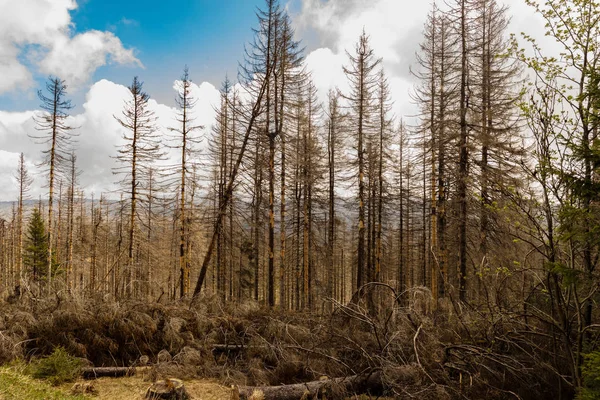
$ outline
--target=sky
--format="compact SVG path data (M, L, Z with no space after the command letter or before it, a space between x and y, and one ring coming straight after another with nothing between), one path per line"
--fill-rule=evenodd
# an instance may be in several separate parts
M33 198L44 193L43 176L37 167L44 146L36 143L27 135L36 133L33 117L39 108L37 93L49 75L58 76L68 84L68 97L74 104L71 121L79 135L77 141L78 168L82 171L79 181L87 196L113 189L116 178L112 175L117 147L121 142L122 130L113 117L119 114L128 95L127 88L134 76L139 76L151 98L150 106L158 115L160 129L165 130L173 124L177 80L187 64L194 84L194 94L199 100L194 113L208 133L219 101L218 89L226 75L236 80L238 63L243 60L244 46L252 40L256 8L263 6L265 0L172 0L168 1L128 0L0 0L0 201L14 201L17 197L17 185L14 177L20 152L24 152L28 168L35 178L32 193ZM306 64L319 91L320 98L324 100L329 87L338 86L343 92L348 86L341 67L347 63L346 50L351 50L363 28L369 35L376 54L382 58L390 84L396 115L411 115L416 112L409 96L415 81L409 70L415 67L415 53L422 38L423 24L432 5L430 1L388 0L279 0L290 13L297 37L305 47ZM518 34L524 31L541 40L544 45L542 20L521 0L499 0L509 6L510 31Z

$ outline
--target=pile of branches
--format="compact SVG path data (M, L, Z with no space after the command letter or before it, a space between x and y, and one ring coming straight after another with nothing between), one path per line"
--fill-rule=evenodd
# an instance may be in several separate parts
M185 301L154 303L112 301L104 299L83 299L57 295L33 302L23 302L0 307L0 363L18 356L30 357L48 355L59 345L74 356L84 358L97 367L128 367L143 364L151 367L148 379L209 377L218 379L225 385L264 387L295 384L337 378L381 383L364 389L381 394L404 398L410 397L439 399L468 398L553 398L556 394L552 381L556 379L557 373L539 349L544 342L527 336L510 315L459 308L450 302L432 311L429 292L424 288L416 288L399 296L391 286L372 283L356 294L348 305L330 301L330 313L318 314L268 310L255 303L223 303L216 297L207 296L191 305ZM333 398L344 398L341 392Z

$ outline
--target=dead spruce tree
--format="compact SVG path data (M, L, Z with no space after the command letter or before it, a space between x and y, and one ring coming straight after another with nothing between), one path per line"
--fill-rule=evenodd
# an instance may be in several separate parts
M198 153L196 146L203 140L196 132L204 127L194 124L193 109L197 102L191 92L192 84L187 65L181 78L177 83L177 92L176 102L178 109L176 120L178 126L169 129L173 134L171 138L172 143L170 147L180 150L180 163L172 168L173 176L179 178L179 188L178 192L179 200L178 210L179 222L179 268L180 272L179 281L180 296L185 297L189 295L190 287L190 266L189 255L186 253L189 229L188 225L189 221L186 211L189 194L187 188L187 184L189 180L188 174L197 159Z
M246 60L241 69L240 74L244 91L249 95L250 100L243 104L244 109L239 112L245 126L245 131L240 146L238 156L233 165L214 224L212 235L202 263L194 291L193 297L197 298L201 292L214 251L234 188L235 182L247 148L250 138L257 128L258 120L263 118L265 110L264 102L273 72L274 64L271 57L264 57L265 53L260 50L266 48L265 43L272 41L273 29L276 5L276 0L267 0L267 11L259 12L259 28L255 30L255 41L246 51ZM266 54L270 54L269 50Z
M69 112L73 107L70 100L66 100L67 88L65 81L56 77L49 77L46 83L47 96L42 90L38 90L38 97L42 103L40 107L42 112L34 117L36 128L40 133L30 136L38 142L49 147L42 151L44 158L41 164L48 173L48 212L47 231L48 239L47 280L49 292L52 280L53 258L53 219L55 187L58 175L62 172L61 168L71 151L74 134L74 127L68 123Z
M13 278L13 284L16 286L20 286L23 272L23 257L22 253L23 245L23 234L24 212L24 201L27 199L33 180L29 173L25 161L24 153L20 153L19 162L16 174L16 178L19 188L17 212L17 233L18 239L17 247L15 275Z
M142 90L143 83L135 76L129 89L131 98L125 101L121 117L113 116L124 129L123 134L124 143L120 148L116 157L119 164L112 172L121 177L118 182L128 197L129 213L127 263L124 271L124 281L115 285L115 295L123 294L128 297L138 294L131 290L139 287L133 282L134 274L138 267L136 248L139 232L139 222L143 216L140 205L149 198L143 192L148 189L149 170L153 163L162 157L159 145L159 138L157 134L156 117L154 112L149 109L148 103L150 96Z
M356 157L354 165L356 169L356 177L358 181L357 197L358 201L358 231L356 279L356 290L363 286L373 274L367 270L367 244L365 219L367 198L368 194L365 187L366 159L365 160L367 136L372 133L374 125L372 120L375 116L377 107L375 100L375 94L378 84L377 68L381 65L381 59L376 57L369 43L369 36L363 31L355 47L353 55L348 51L349 65L344 67L344 71L350 83L350 92L342 95L348 104L348 113L349 125L354 127L353 139L356 143Z

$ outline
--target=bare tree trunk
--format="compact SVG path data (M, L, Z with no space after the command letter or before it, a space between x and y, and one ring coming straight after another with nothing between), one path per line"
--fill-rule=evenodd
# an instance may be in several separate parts
M383 163L384 151L384 137L386 122L384 98L382 96L380 104L380 127L378 145L377 178L377 216L376 228L375 259L375 282L381 281L382 241L383 201L384 179L384 167Z
M479 249L482 260L479 265L484 268L487 263L488 257L487 238L489 227L489 222L488 209L489 205L488 180L488 156L491 121L490 98L490 62L489 45L490 35L488 26L487 5L484 1L482 5L483 9L482 22L482 43L481 64L482 70L481 93L481 148L481 178L480 223L480 238ZM477 275L478 277L478 296L482 295L481 291L484 277L483 271L479 270Z
M98 287L96 281L98 277L97 264L97 251L98 235L99 227L101 223L102 219L101 203L98 209L95 206L93 196L92 198L91 210L92 224L92 243L91 260L90 283L90 293L95 293Z
M119 296L122 295L122 291L120 290L121 280L121 254L123 245L124 209L124 205L123 194L121 193L119 204L119 214L117 224L118 237L117 246L117 253L115 258L112 276L112 280L114 293L115 298L119 299Z
M153 209L155 192L154 179L154 170L150 167L148 179L148 212L146 226L147 231L146 240L146 256L145 271L142 271L142 267L140 265L140 274L138 287L140 288L138 291L145 296L148 301L151 297L151 282L153 278L153 251L152 241L153 233Z
M241 145L239 154L230 176L229 181L224 196L223 202L219 211L215 224L214 231L203 261L197 283L195 288L193 297L197 298L200 293L213 252L218 232L219 231L230 199L232 195L235 181L241 163L244 156L245 150L256 119L259 115L261 110L261 102L267 86L267 83L264 79L254 104L249 122Z
M54 108L54 112L52 116L52 136L50 154L49 188L48 189L48 241L47 275L48 289L48 295L51 291L52 273L53 247L53 210L56 161L56 155L57 137L58 133L57 128L57 122L58 100L55 94ZM55 87L58 85L55 81Z
M295 227L296 235L296 239L295 243L296 249L295 272L295 309L300 310L301 287L300 278L302 273L300 266L301 253L300 249L301 225L301 206L302 194L303 192L300 180L301 170L302 169L300 161L301 157L300 148L300 137L301 133L300 116L298 116L296 142L296 154L295 177L295 187L294 191L296 219Z
M253 251L254 273L254 289L253 294L255 302L259 300L260 265L260 251L262 231L261 225L262 183L262 168L260 154L260 137L257 137L255 148L255 152L254 163L255 161L253 200Z
M24 274L23 267L23 239L24 233L23 229L24 221L24 201L26 198L32 182L32 178L30 177L25 164L24 154L21 152L19 159L19 164L17 172L17 178L19 185L19 194L17 212L17 243L15 277L14 286L20 286Z
M467 99L467 65L468 59L467 36L467 13L466 0L460 0L461 69L460 90L460 136L459 147L460 151L458 184L457 189L457 195L459 203L459 214L458 218L459 230L459 249L458 253L459 257L459 265L458 269L459 279L459 297L461 301L466 301L467 248L467 190L468 168L468 152Z
M357 263L357 275L356 290L360 289L366 282L365 271L366 262L365 257L365 197L364 168L364 137L363 139L364 102L366 101L364 97L365 93L363 88L361 88L360 92L358 116L358 142L357 146L358 160L359 185L358 198L359 203L358 222L358 247L357 252L358 256Z
M440 96L439 107L438 130L438 140L437 144L438 148L437 173L437 210L436 208L438 251L438 256L439 272L441 280L438 286L438 291L442 297L445 295L446 285L448 274L448 264L446 246L446 161L446 149L445 145L446 141L446 88L446 52L446 19L442 19L440 23L441 28L440 49Z
M327 269L328 273L327 282L327 295L335 299L334 286L334 281L336 265L334 255L336 237L335 224L336 215L335 200L335 168L337 123L337 98L330 94L330 105L328 127L328 144L327 148L328 152L328 172L329 176L328 189L328 212L329 216L328 221L328 244L327 249L328 253L327 257L328 263Z
M188 295L190 288L190 268L186 252L186 225L187 221L186 206L186 193L187 151L187 134L182 134L181 168L179 202L179 213L180 219L179 234L179 256L180 286L180 297L183 298ZM186 126L187 120L187 102L185 102L185 106L183 109L183 117L182 121L183 127L183 132L187 132Z
M280 287L279 289L280 305L282 309L288 308L288 304L286 304L286 287L285 283L286 271L286 162L286 153L285 138L283 134L280 134L281 142L281 170L280 205L280 266L279 283Z
M305 311L309 309L310 274L309 267L309 258L310 248L309 237L310 221L309 217L308 172L309 167L307 158L309 150L308 145L308 136L307 129L303 129L303 147L302 188L303 226L303 274L303 290L302 307Z
M76 277L76 274L73 262L73 253L74 219L74 202L76 179L77 174L75 164L76 159L73 153L71 156L71 167L70 186L68 192L68 206L67 211L68 215L67 217L68 221L67 236L67 255L66 270L67 290L71 291L75 287L73 278Z

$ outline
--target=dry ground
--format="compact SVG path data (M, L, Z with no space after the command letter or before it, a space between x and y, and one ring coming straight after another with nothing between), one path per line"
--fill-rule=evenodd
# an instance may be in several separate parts
M92 398L102 400L143 400L145 391L152 384L146 380L141 376L134 376L123 378L101 378L90 381L79 380L79 383L91 383L97 391L97 395ZM184 382L187 391L193 400L228 400L231 395L231 389L220 385L217 382L209 380L191 380ZM69 391L73 385L72 383L61 386L63 390Z
M52 386L44 380L37 380L23 373L21 369L13 367L0 367L0 400L90 400L94 399L101 400L143 400L145 391L152 384L142 376L137 376L122 378L102 378L94 380L80 380L74 383L66 383L57 387ZM231 389L220 385L216 381L205 379L184 381L186 388L192 399L197 400L229 400L231 396ZM76 384L91 384L96 391L95 395L72 394L71 389Z

